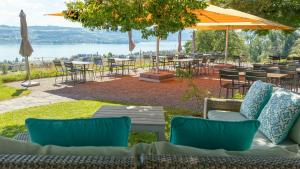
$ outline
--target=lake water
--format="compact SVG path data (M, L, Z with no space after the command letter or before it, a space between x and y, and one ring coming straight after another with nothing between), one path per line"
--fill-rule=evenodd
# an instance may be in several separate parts
M42 57L46 60L51 60L55 58L65 57L69 57L73 55L82 54L94 54L98 52L98 54L106 54L110 52L114 54L129 54L128 48L128 44L70 44L68 45L33 45L34 51L31 58L32 60L41 59ZM20 59L22 58L19 54L19 44L11 45L0 45L0 61L7 60L14 60L16 57ZM156 51L156 42L142 42L136 44L136 49L132 52L147 51ZM160 50L177 50L177 41L162 41L160 44Z

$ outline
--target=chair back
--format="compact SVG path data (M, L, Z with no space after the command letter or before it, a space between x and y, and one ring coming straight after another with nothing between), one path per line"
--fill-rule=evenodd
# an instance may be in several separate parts
M275 67L269 67L265 69L267 73L279 73L279 69Z
M224 79L228 80L232 80L234 83L234 80L239 80L239 72L237 70L233 69L223 69L219 70L219 72L220 80Z
M173 61L173 60L175 57L175 55L167 55L167 61Z
M249 83L251 83L255 81L260 80L264 82L268 81L267 80L267 73L264 71L246 71L245 76L245 81Z
M94 64L98 65L99 66L103 66L103 62L102 58L95 58L94 60Z
M143 59L150 59L151 58L150 55L146 54L144 54L143 57Z
M178 57L178 59L184 59L185 57L185 55L183 54L179 54Z
M74 70L74 66L72 62L64 62L64 65L67 71L73 71Z

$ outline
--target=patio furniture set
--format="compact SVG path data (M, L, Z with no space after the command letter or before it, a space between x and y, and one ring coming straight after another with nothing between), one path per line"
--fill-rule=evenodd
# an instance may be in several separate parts
M172 54L160 55L159 58L159 67L163 70L174 70L185 71L193 75L209 74L210 72L214 73L214 65L218 62L216 61L220 61L223 59L223 55L220 53L191 53L190 55L180 54ZM148 69L152 69L156 67L157 60L156 62L156 56L144 55L143 54L144 65L148 65Z
M260 80L266 82L272 83L276 86L279 86L288 89L292 91L298 92L300 85L300 64L297 62L283 62L285 63L263 64L253 64L253 68L247 68L239 69L241 68L231 69L223 69L219 70L219 77L220 83L219 98L221 95L222 88L226 88L226 97L227 99L230 91L231 91L231 97L233 97L235 91L239 91L244 95L246 91L254 81Z
M61 76L62 80L63 83L64 81L64 77L66 82L69 81L68 77L72 78L70 79L74 84L87 81L87 76L88 74L89 78L95 79L97 77L97 73L99 73L99 77L101 78L105 76L104 74L106 70L110 72L106 75L109 76L116 77L117 75L124 75L126 70L128 71L128 75L130 70L135 70L136 68L136 59L131 57L127 58L109 58L105 59L101 58L94 58L93 61L67 61L63 62L59 60L55 60L53 61L56 71L55 83L57 82L57 78ZM121 74L120 73L121 70Z
M115 141L108 141L114 137L126 140L129 137L118 137L126 130L130 130L128 118L132 119L132 130L135 130L142 121L151 122L163 118L163 111L161 107L145 107L125 106L104 107L96 112L93 118L89 119L63 120L46 120L32 119L26 120L26 125L29 129L29 134L20 134L14 137L14 140L1 137L0 152L11 152L9 153L0 153L0 168L41 168L45 169L52 168L121 168L144 169L156 168L160 169L173 168L255 168L300 168L300 159L298 153L300 122L300 95L284 89L275 87L271 84L257 81L252 84L244 100L219 99L205 98L204 118L188 117L174 117L171 122L171 131L170 142L154 142L150 144L141 143L134 145L130 148L125 148L121 146L81 147L54 146L47 144L30 144L48 139L46 143L56 140L57 145L68 142L74 142L69 144L78 144L97 143L90 140L101 137L92 133L102 131L104 136L111 135L100 141L109 144L115 144ZM79 135L90 135L87 142L85 138L75 139L64 139L60 137L75 138L74 131ZM43 131L47 129L47 137ZM36 124L45 124L42 127ZM60 131L58 134L52 131ZM213 148L202 148L207 146ZM95 125L95 129L90 127Z

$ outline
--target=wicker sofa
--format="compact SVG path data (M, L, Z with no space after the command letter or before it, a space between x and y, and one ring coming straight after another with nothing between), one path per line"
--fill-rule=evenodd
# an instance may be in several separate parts
M213 120L225 120L233 121L237 120L238 121L246 120L248 119L239 113L241 105L243 101L244 100L229 99L207 98L205 99L204 108L204 117ZM273 144L270 140L265 137L260 131L258 131L254 139L252 144L252 148L267 149L271 147L280 146L284 147L291 146L296 146L300 144L299 142L296 142L289 138L289 137L283 142L278 145ZM296 130L300 132L300 128Z
M181 155L143 155L143 154L130 157L104 157L82 156L60 156L38 155L4 155L0 155L0 169L77 169L193 169L197 168L206 169L224 168L249 169L255 169L259 168L270 169L287 169L285 168L293 169L300 168L300 158L271 157L264 157L260 156L252 157L221 157ZM21 141L28 141L28 137L27 134L19 134L14 139Z

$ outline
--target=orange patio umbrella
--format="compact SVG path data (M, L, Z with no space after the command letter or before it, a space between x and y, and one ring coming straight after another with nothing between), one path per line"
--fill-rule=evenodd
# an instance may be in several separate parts
M213 5L209 5L206 9L192 10L197 16L200 21L195 26L189 27L190 29L205 30L226 30L225 59L225 63L227 62L228 52L229 29L230 30L242 29L251 30L292 30L293 28L284 25L271 21L246 13L237 10L221 8ZM195 52L195 36L193 31L193 49Z

